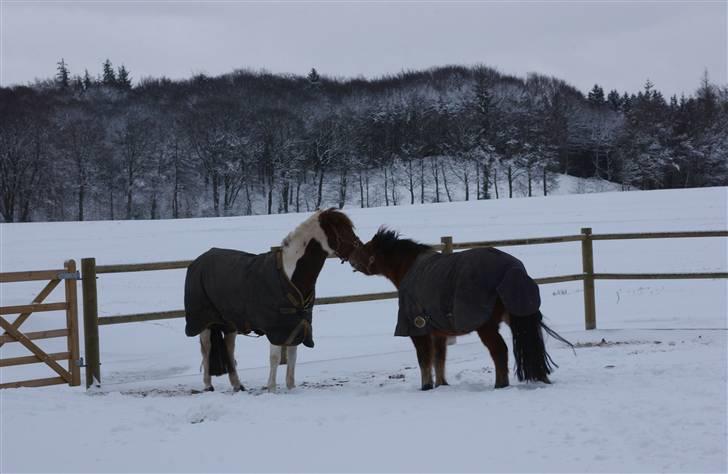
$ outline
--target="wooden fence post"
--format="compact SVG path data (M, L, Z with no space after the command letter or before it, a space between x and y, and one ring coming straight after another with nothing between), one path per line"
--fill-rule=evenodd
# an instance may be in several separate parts
M80 354L78 334L78 316L77 293L77 283L74 275L77 272L75 260L69 260L64 263L65 271L71 276L65 280L65 293L67 306L66 315L68 332L67 344L69 355L69 371L71 375L71 386L80 386Z
M95 258L85 258L81 260L82 278L83 308L84 328L86 380L86 388L88 389L92 384L101 382L100 369L99 339L98 320L98 309L96 275L96 263Z
M585 327L586 330L591 330L596 328L595 294L594 279L593 251L592 236L592 228L582 228L581 232L583 236L582 245L582 263L584 276L583 285L584 293Z
M446 255L453 253L453 240L452 236L443 236L440 240L443 247L441 253ZM448 336L447 339L447 345L452 345L456 344L457 340L456 336Z
M445 254L452 254L453 252L453 238L450 236L444 236L440 239L443 246L442 253Z
M287 365L287 350L286 346L282 346L281 351L281 356L279 365ZM282 255L276 255L282 249L278 246L272 246L270 250L276 258L276 259L280 258L282 259ZM278 260L276 264L279 266L279 271L285 271L282 267L282 260Z

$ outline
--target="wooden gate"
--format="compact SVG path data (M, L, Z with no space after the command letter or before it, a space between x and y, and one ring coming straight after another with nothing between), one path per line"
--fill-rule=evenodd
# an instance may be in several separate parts
M7 343L19 343L30 351L33 355L0 359L0 367L5 367L38 363L44 363L57 373L55 377L0 383L0 388L33 387L67 383L72 386L80 386L80 368L78 328L77 294L76 281L79 277L74 260L67 260L63 269L35 271L0 273L0 283L5 283L50 280L30 304L17 306L0 306L0 327L4 332L0 337L0 347ZM66 316L65 328L22 333L20 327L34 312L65 311ZM45 353L33 340L52 338L65 337L67 341L67 352ZM64 302L42 303L59 284L62 280L65 284ZM7 315L18 315L12 323L4 317ZM68 360L68 370L56 361Z

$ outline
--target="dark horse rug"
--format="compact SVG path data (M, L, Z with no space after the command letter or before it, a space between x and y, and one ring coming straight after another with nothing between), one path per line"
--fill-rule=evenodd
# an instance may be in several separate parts
M516 316L526 316L538 313L540 305L539 287L528 275L522 262L513 256L493 248L482 248L446 255L432 251L419 255L404 277L399 286L399 310L395 336L420 336L435 330L460 333L476 330L489 320L499 297L509 314Z
M222 327L224 332L235 332L246 334L253 332L259 335L265 335L273 345L297 345L302 343L308 347L314 347L311 327L314 293L304 297L288 278L282 268L280 251L266 253L258 255L235 250L212 248L193 261L187 269L185 289L186 336L196 336L209 327Z

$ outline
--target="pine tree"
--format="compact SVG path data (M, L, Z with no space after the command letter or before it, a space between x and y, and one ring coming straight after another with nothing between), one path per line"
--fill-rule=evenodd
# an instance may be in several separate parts
M673 112L679 109L679 105L677 97L674 93L670 98L670 108Z
M131 79L128 72L123 64L118 68L117 83L118 87L128 90L131 89Z
M314 68L313 67L307 76L308 81L312 84L317 85L320 83L320 77L316 69Z
M482 195L484 199L490 199L489 183L490 167L490 163L493 159L492 154L493 147L491 142L492 136L493 108L493 101L487 80L483 77L479 77L475 86L475 115L474 119L475 133L478 148L483 156L482 165L483 170L482 189ZM480 189L482 184L476 183L479 195L481 194ZM446 112L446 107L442 106L442 110Z
M83 86L84 90L86 90L90 89L93 84L93 80L92 80L88 71L88 69L86 69L84 73L83 80Z
M475 88L475 102L479 125L481 134L486 136L486 139L490 131L490 122L492 110L492 97L487 82L483 79L479 79Z
M109 59L105 59L107 60L103 63L103 73L102 84L109 86L115 86L117 83L116 75L112 64Z
M622 103L622 99L616 89L612 89L609 93L607 97L607 102L609 106L612 110L617 111L621 109Z
M697 103L700 113L701 120L704 126L708 126L713 123L718 109L718 97L712 84L710 83L708 73L706 68L701 78L700 85L696 93Z
M644 93L647 99L651 97L654 86L654 83L648 78L645 83L644 88Z
M82 91L84 90L83 79L81 76L77 75L73 77L72 84L74 91Z
M57 64L56 82L61 89L67 89L70 84L70 74L67 66L63 58Z
M621 106L623 111L626 112L630 110L634 97L634 96L630 97L630 95L626 92L623 93L621 100Z
M602 106L605 102L605 98L603 88L597 84L595 84L591 91L588 94L588 101L593 105L598 106Z

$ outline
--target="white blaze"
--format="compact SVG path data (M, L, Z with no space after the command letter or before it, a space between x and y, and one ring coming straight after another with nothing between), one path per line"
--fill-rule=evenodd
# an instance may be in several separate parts
M328 239L320 224L319 219L320 211L317 211L297 227L282 241L282 259L284 271L290 280L296 267L297 262L304 254L309 241L313 239L319 242L325 252L330 256L334 253L328 244Z

